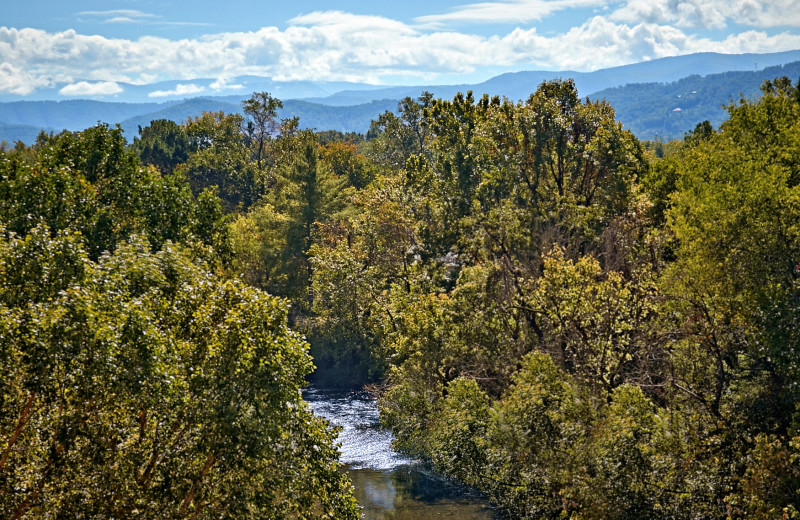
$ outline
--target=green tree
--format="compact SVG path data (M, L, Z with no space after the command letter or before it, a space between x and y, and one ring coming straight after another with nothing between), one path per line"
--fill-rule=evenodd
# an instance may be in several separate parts
M659 388L664 382L664 364L666 356L666 343L663 337L663 326L659 322L663 297L651 276L645 272L637 274L637 279L626 281L620 273L611 271L604 272L593 257L583 257L575 263L565 259L562 251L557 250L544 258L544 273L531 290L527 305L538 310L544 332L542 349L550 354L567 371L579 377L601 395L609 395L622 384L635 384L651 389Z
M408 96L398 103L397 114L387 111L372 122L366 136L369 142L368 153L376 162L386 167L394 169L402 169L409 158L426 151L426 140L427 132L425 126L424 110L429 107L433 100L433 94L424 91L416 101Z
M339 178L347 180L347 184L357 189L363 189L373 180L376 173L376 168L365 156L359 153L356 145L351 142L334 141L323 145L321 142L320 159L323 165Z
M495 403L488 431L488 461L482 477L482 485L502 507L516 518L557 518L562 511L568 513L576 508L567 501L573 467L574 450L579 450L587 428L591 423L593 410L572 383L557 368L550 357L541 353L533 353L522 360L522 366L508 392L503 399Z
M185 130L191 140L191 152L187 160L178 170L185 176L196 195L212 186L216 186L220 197L223 201L226 212L247 208L255 202L263 190L260 184L261 180L255 167L250 160L250 153L242 130L243 118L240 114L206 113L189 119L185 124Z
M793 389L800 374L795 351L797 347L796 323L797 273L795 258L800 258L800 228L796 225L800 200L800 166L794 153L798 150L797 123L800 107L787 90L767 92L757 103L746 102L730 107L730 118L718 133L692 149L685 159L671 211L672 228L679 242L678 259L671 271L674 287L698 316L691 333L707 336L701 342L716 358L716 388L708 405L716 413L721 413L722 397L733 380L745 375L740 371L747 367L749 381L757 374L763 379L759 406L777 406L785 412L771 416L777 423L759 421L759 427L776 428L785 433L798 394Z
M45 226L39 226L22 239L4 231L0 240L0 362L4 376L0 382L0 514L5 518L63 517L176 518L358 518L347 477L337 469L334 433L308 410L298 391L313 367L301 337L287 328L287 303L232 280L220 280L180 247L170 244L154 254L146 240L136 237L92 263L82 249L79 235L61 232L53 239Z
M155 165L163 175L171 174L176 167L187 160L191 144L189 137L184 128L173 121L164 119L151 121L147 127L143 128L139 125L139 137L135 137L132 146L142 163Z
M267 142L278 134L279 122L277 118L277 110L284 107L280 100L272 97L268 92L254 92L251 98L242 102L243 111L247 119L244 129L246 135L256 148L256 157L258 169L262 170L262 160Z
M271 142L269 152L274 165L268 173L271 181L262 198L247 214L240 217L232 229L239 253L236 270L248 273L248 278L259 287L265 288L272 293L293 298L298 309L308 309L309 287L312 273L307 254L313 242L317 227L335 223L346 213L349 206L348 198L352 191L349 187L351 176L358 177L366 166L350 146L335 144L320 148L312 131L285 131Z
M113 251L117 243L136 233L146 234L156 250L167 241L198 241L217 248L220 255L225 255L227 238L220 213L213 211L213 200L217 198L210 193L201 196L202 204L197 204L184 177L179 174L164 177L153 167L143 167L134 153L126 147L120 128L111 129L106 125L99 125L80 132L68 132L44 138L24 155L16 153L0 157L0 170L4 172L0 184L0 218L9 230L23 236L40 223L46 223L52 230L73 230L81 233L91 258L96 259L105 251Z
M785 80L765 85L764 96L756 101L743 100L728 107L729 118L718 131L702 139L693 139L672 165L674 184L667 211L669 231L675 235L674 260L664 274L662 287L671 298L672 314L679 317L671 333L675 339L669 362L674 408L700 419L685 430L693 440L687 451L702 454L692 486L698 497L703 496L709 514L723 515L722 507L711 505L725 501L732 517L751 515L762 518L794 511L782 510L796 498L797 477L778 462L792 459L798 385L797 285L798 231L796 224L798 205L797 118L800 107L790 82ZM758 483L768 474L772 484L766 487Z

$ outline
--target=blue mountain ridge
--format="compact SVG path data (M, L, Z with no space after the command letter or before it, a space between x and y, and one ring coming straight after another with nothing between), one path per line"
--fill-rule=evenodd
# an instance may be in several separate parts
M430 85L378 88L373 86L338 83L293 82L281 85L266 78L247 77L246 83L252 88L247 93L223 96L208 96L158 102L127 103L90 100L51 100L0 102L0 140L32 142L39 131L81 130L99 122L120 123L130 142L138 133L138 127L147 125L154 119L169 119L180 122L206 111L241 112L241 100L248 98L252 91L267 90L285 102L280 117L299 116L302 128L364 132L381 112L395 109L398 101L406 96L417 97L424 91L431 91L436 97L449 98L460 92L471 90L477 94L499 95L514 100L526 99L542 81L557 78L573 78L581 96L608 100L616 109L618 119L642 139L679 137L706 118L716 125L725 117L724 105L741 94L752 97L764 80L784 75L796 80L795 68L783 65L800 61L800 50L781 53L730 55L705 53L655 60L587 73L532 71L502 74L479 84L467 85ZM292 94L313 92L330 94L302 99L293 98ZM694 96L694 105L679 97L683 93ZM347 89L330 93L341 86Z

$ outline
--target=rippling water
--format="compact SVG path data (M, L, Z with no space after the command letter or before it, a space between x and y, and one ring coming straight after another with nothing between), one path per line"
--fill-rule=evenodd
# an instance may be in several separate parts
M423 520L449 518L467 520L489 520L498 518L485 500L464 487L435 475L416 461L393 450L391 446L392 434L380 426L376 402L367 393L335 391L311 388L304 391L304 397L316 414L343 428L338 439L341 444L342 461L347 467L359 502L362 506L364 520Z

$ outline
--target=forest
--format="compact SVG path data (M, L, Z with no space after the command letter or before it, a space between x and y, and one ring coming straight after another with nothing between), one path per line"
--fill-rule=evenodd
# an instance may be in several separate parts
M100 124L80 132L49 134L0 152L0 511L1 518L332 518L359 518L350 483L337 460L336 431L311 413L298 391L306 384L369 387L378 398L382 423L394 432L396 447L429 463L432 468L486 494L506 517L524 519L800 519L800 84L783 77L764 83L760 97L732 102L718 128L706 121L677 141L640 141L618 121L609 102L581 99L572 80L545 81L522 102L467 93L443 100L425 92L376 117L366 135L301 129L298 118L279 119L280 100L256 91L239 113L207 112L179 123L155 119L128 143L119 127Z

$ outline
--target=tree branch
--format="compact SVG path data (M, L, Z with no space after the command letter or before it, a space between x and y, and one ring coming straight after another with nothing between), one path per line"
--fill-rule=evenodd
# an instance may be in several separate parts
M18 440L25 425L29 419L29 416L31 409L36 397L36 393L31 393L28 399L25 407L17 423L17 425L0 459L0 472L4 469L5 465L9 458L13 447Z
M189 506L193 500L197 490L200 485L202 480L209 472L213 464L215 457L213 453L210 453L207 458L206 462L199 476L193 483L189 491L183 501L179 511L180 515L185 515Z

